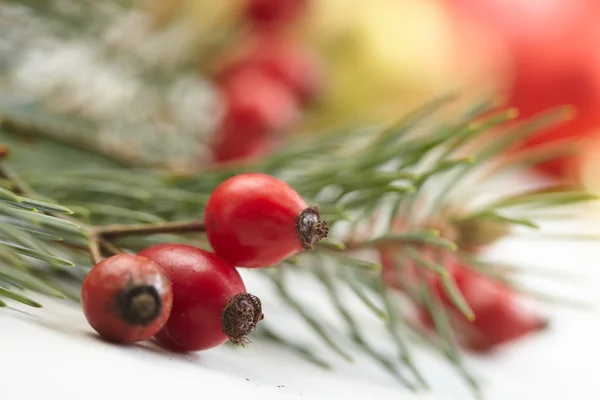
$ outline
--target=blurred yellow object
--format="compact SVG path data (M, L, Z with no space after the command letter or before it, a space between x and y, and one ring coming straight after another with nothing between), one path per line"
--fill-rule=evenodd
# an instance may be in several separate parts
M219 30L228 25L237 17L241 2L237 1L192 0L140 0L141 6L149 12L153 17L156 24L160 26L167 25L175 21L183 23L192 35L199 37L206 35L215 30Z
M400 110L425 100L451 87L454 83L449 75L452 69L454 42L454 34L446 14L436 1L420 0L372 0L368 2L361 0L314 0L307 29L311 39L322 52L329 69L328 74L329 79L323 102L324 112L331 114L326 117L346 121L351 118L365 119L399 115Z
M348 122L352 119L362 120L398 117L403 112L436 96L454 90L464 90L463 85L472 84L478 72L469 70L470 66L460 61L461 55L466 49L463 43L464 38L438 0L372 0L368 2L361 0L314 0L306 29L312 41L322 53L329 69L327 86L323 97L321 123ZM468 43L472 47L478 44Z

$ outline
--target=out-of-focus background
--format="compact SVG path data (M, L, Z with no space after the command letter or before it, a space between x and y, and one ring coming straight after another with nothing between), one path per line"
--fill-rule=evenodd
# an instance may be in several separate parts
M545 131L521 144L524 148L559 142L569 146L586 142L575 155L541 165L538 171L555 178L597 187L595 155L598 147L600 80L598 5L595 0L376 0L366 3L353 0L256 1L255 9L249 11L246 0L215 2L198 0L86 2L64 0L41 5L28 1L4 1L0 6L1 107L5 116L56 127L50 134L71 137L83 146L99 148L129 164L168 165L179 169L262 156L278 145L282 138L342 126L392 120L434 96L455 90L466 101L485 92L499 95L505 106L517 108L522 119L558 105L573 105L576 116L569 122Z

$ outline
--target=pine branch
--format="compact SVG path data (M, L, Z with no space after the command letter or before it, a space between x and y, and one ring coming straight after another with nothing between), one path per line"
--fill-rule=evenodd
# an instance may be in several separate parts
M331 365L316 355L314 353L310 348L288 340L277 334L264 324L261 324L259 329L257 331L257 335L292 350L308 361L320 367L327 369L332 369Z
M10 141L15 156L6 161L0 193L0 295L34 306L40 305L27 297L21 289L59 297L70 297L41 276L63 282L69 280L80 281L90 264L109 254L137 250L153 243L189 240L188 233L197 233L201 239L203 225L199 218L211 192L223 180L240 172L259 171L287 180L308 202L320 203L334 234L310 252L300 254L260 275L272 283L284 303L333 351L345 360L353 360L348 350L327 328L327 323L300 303L294 295L294 287L284 279L286 264L296 265L324 288L347 328L348 339L383 368L397 376L400 370L396 363L411 374L411 378L400 375L405 385L425 386L425 381L412 356L410 334L419 333L398 307L390 287L386 286L379 273L382 266L371 258L359 257L356 252L375 254L383 247L401 248L406 252L397 260L399 265L416 265L418 271L438 274L449 297L465 315L472 316L472 311L453 281L448 279L443 259L431 261L424 252L451 252L460 257L464 254L460 241L446 235L445 227L431 226L431 218L442 216L442 224L452 225L465 220L491 220L510 226L538 227L528 216L530 208L552 209L594 200L589 194L552 187L539 191L524 191L516 195L500 195L498 199L475 208L458 197L467 193L470 199L481 185L463 190L458 183L492 164L504 172L510 167L496 162L500 154L521 138L554 120L555 114L523 124L513 137L505 132L481 141L493 129L504 129L504 125L513 115L512 111L488 114L493 104L484 101L467 110L448 123L442 125L434 116L450 99L442 98L425 105L391 127L379 126L362 129L343 129L316 137L299 137L277 152L253 165L209 168L203 171L179 175L144 168L128 169L102 159L91 159L80 169L71 143L55 143L43 161L43 169L31 167L35 155L27 152L28 142ZM396 361L375 351L361 331L360 321L347 306L338 289L345 285L355 297L384 322L398 353ZM476 390L476 383L464 367L441 306L431 294L417 290L409 296L427 304L434 318L443 354ZM324 364L311 350L265 328L259 335L286 346L319 364ZM314 266L314 261L321 258L328 260L327 267ZM364 229L375 222L384 222L383 227ZM41 260L35 266L29 261L32 254ZM395 229L396 221L403 222L407 229ZM452 213L458 200L460 213ZM508 211L522 211L517 217Z

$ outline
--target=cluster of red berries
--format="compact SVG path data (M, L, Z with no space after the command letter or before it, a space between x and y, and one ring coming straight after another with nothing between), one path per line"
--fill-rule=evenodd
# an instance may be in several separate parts
M300 120L302 108L308 105L315 97L320 84L321 69L316 55L283 32L287 25L300 17L307 7L307 0L245 0L244 14L251 27L251 33L227 59L215 77L215 81L220 88L225 108L223 119L213 139L212 148L214 163L221 163L251 159L268 153L280 134L287 132Z
M224 343L227 339L236 344L244 343L263 318L262 305L258 297L248 293L240 275L235 267L256 268L271 266L298 252L310 248L328 233L327 223L320 219L318 207L308 205L289 185L269 175L249 173L235 176L221 183L212 193L205 209L205 230L214 253L193 246L181 244L158 244L145 249L136 255L118 254L103 260L93 267L84 280L81 295L84 314L92 327L102 336L112 341L123 343L131 343L155 337L164 346L177 351L195 351L208 349Z

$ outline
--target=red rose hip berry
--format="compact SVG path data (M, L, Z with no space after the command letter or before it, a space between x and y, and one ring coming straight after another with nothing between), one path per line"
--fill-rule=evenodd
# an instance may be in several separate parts
M248 268L256 268L274 265L288 257L305 249L311 249L315 243L328 235L327 223L320 219L318 206L308 206L299 194L285 182L268 175L257 173L247 173L235 176L221 183L211 194L205 210L205 228L210 243L216 253L236 266Z
M267 77L284 85L295 95L301 105L307 105L316 98L323 81L323 67L315 53L305 46L295 41L289 39L271 35L259 35L246 41L225 65L222 71L216 76L219 81L226 81L228 77L234 75L240 71L253 69L261 72Z
M221 124L214 136L211 145L214 163L219 164L236 161L247 161L261 156L269 152L277 136L286 132L300 120L300 110L296 99L290 90L282 83L275 81L256 69L244 69L228 75L221 82L221 89L225 111Z
M170 314L173 300L171 284L168 278L158 265L147 258L128 254L119 254L103 260L93 267L84 279L81 292L82 307L85 316L89 323L100 335L109 340L120 343L131 343L148 339L155 335L165 324Z
M234 128L240 131L240 139L244 136L265 136L275 135L286 131L301 119L298 103L293 94L286 85L273 79L258 69L249 68L239 70L229 75L220 82L226 110L223 123L225 127Z
M453 304L451 299L446 293L439 277L435 277L429 281L432 290L455 317L451 321L453 330L457 335L459 343L464 347L476 352L488 352L501 345L515 341L525 336L545 329L547 325L546 319L523 307L516 291L512 288L474 270L470 267L459 263L447 265L449 272L452 276L463 296L475 314L475 319L471 322L467 321ZM433 323L427 310L423 308L421 318L426 326L432 328Z
M307 8L308 0L246 0L246 6L245 13L248 20L258 26L265 26L278 25L292 22L300 17Z
M162 268L172 282L174 300L170 317L163 329L156 335L156 339L167 347L181 351L199 351L215 347L229 340L235 344L244 344L247 340L247 336L254 331L259 321L263 319L262 306L260 301L257 297L246 292L245 286L237 270L227 261L213 253L192 246L180 244L160 244L144 249L138 255L150 258Z

